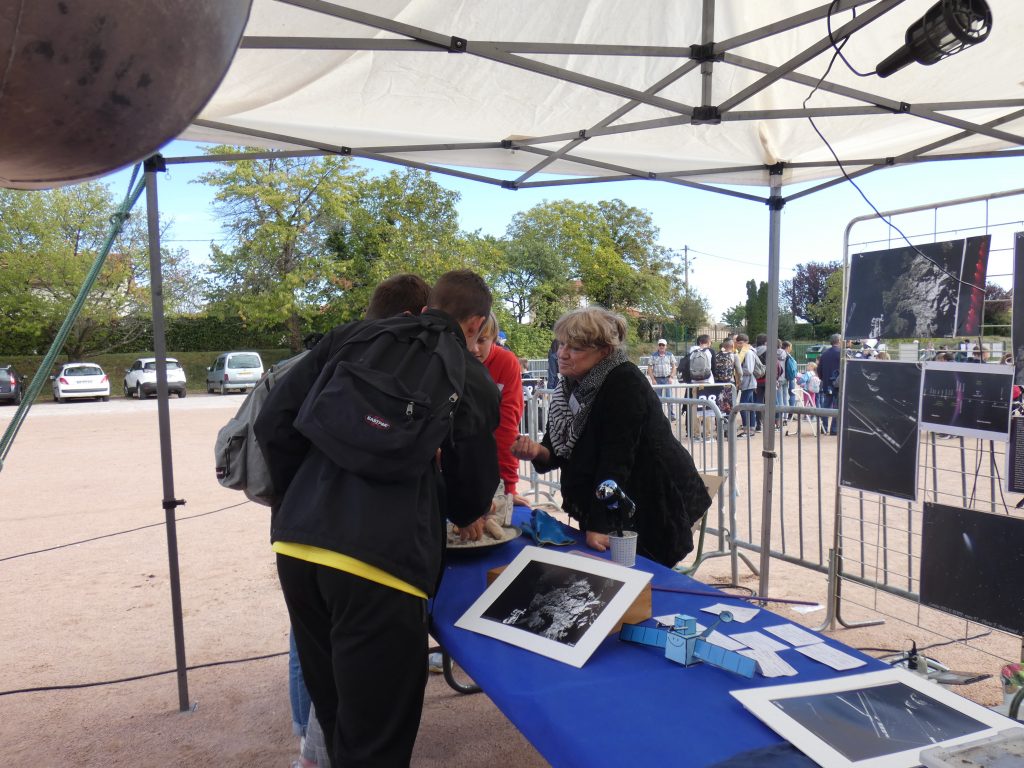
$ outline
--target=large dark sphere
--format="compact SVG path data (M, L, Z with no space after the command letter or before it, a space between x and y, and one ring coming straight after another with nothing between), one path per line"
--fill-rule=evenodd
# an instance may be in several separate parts
M25 189L45 188L101 176L146 157L181 133L207 102L225 74L237 48L250 12L250 0L0 0L0 186Z

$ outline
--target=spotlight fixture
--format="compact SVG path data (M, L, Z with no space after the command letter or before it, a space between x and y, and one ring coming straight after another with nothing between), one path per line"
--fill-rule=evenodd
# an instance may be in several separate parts
M966 48L985 40L991 31L992 15L986 0L939 0L918 20L908 27L903 45L877 65L876 72L879 77L886 78L914 61L926 65L931 65Z

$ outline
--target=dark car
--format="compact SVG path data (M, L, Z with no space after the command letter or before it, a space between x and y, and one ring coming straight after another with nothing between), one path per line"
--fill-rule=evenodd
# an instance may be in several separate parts
M25 381L25 376L18 373L12 365L0 365L0 402L11 402L16 405L21 404L23 397L23 392Z
M825 343L821 343L817 344L813 344L807 347L805 351L805 360L809 362L812 361L816 361L823 351L828 348L829 345Z

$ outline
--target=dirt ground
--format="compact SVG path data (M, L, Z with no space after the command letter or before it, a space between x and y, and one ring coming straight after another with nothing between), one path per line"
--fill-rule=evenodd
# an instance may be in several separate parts
M155 401L113 400L108 403L40 403L32 409L0 473L0 591L5 612L0 641L0 764L14 768L47 766L132 767L287 766L296 756L297 741L291 734L287 682L287 620L268 543L268 511L217 485L211 464L214 435L242 398L196 395L170 402L173 437L174 495L188 502L176 512L188 681L187 712L180 711L175 659ZM483 694L464 696L449 689L440 676L431 676L414 762L418 766L541 766L547 764ZM936 641L916 624L887 620L884 625L832 633L855 648L901 648ZM935 653L948 667L998 673L999 659L1019 657L1019 640L993 634L984 653L955 644ZM773 596L823 601L827 589L824 575L782 563L772 563L771 587ZM726 583L731 575L727 557L707 561L696 575L705 582ZM983 704L997 704L1002 698L997 681L989 680L960 691ZM788 618L814 627L824 619L824 610L803 614L780 602L769 606ZM743 568L740 583L756 590L758 578ZM873 611L857 607L845 619L870 618ZM5 429L14 407L0 411L0 429ZM867 595L857 602L867 605L878 598Z

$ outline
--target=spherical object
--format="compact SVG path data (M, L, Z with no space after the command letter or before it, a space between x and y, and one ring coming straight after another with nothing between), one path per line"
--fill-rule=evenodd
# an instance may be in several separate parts
M0 0L0 186L27 189L51 187L104 175L146 157L182 132L208 101L229 67L248 18L251 0L135 0L129 3L107 0L74 1Z

